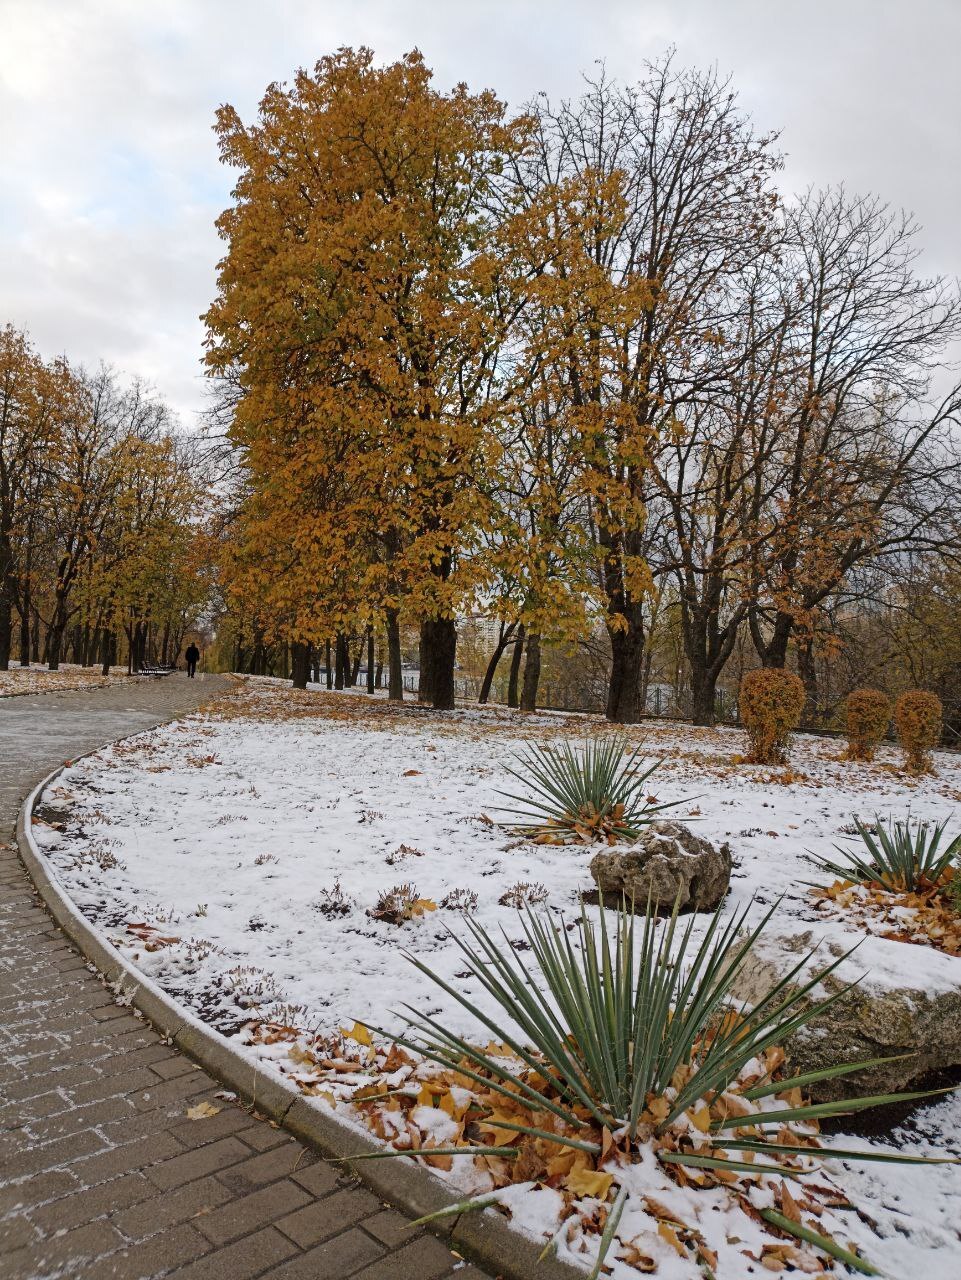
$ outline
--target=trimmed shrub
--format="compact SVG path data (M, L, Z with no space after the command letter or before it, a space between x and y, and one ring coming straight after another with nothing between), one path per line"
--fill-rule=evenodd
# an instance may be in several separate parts
M796 674L777 668L762 668L747 673L740 683L739 702L740 718L749 738L751 747L747 760L752 763L783 763L786 759L786 750L790 734L799 724L806 697L803 683Z
M898 740L905 755L905 765L909 771L917 773L929 771L932 765L930 750L939 743L942 731L942 702L935 694L919 689L912 689L902 694L895 703L894 718Z
M853 760L869 761L873 759L875 749L887 732L892 712L891 700L882 691L872 688L859 688L850 693L845 702L846 733L848 741L847 758Z

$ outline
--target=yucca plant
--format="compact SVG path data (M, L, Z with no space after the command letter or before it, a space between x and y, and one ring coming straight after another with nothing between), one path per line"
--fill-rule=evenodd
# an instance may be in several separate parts
M504 810L518 816L506 825L520 834L549 843L591 843L603 840L609 844L634 841L656 814L681 802L659 802L647 794L647 782L659 765L659 760L646 765L639 759L641 747L633 749L623 736L587 741L581 749L575 750L567 741L560 746L532 744L514 759L516 767L506 767L508 772L530 790L526 796L501 791L503 798L518 802L521 807Z
M500 1128L601 1156L605 1132L628 1148L652 1139L663 1165L753 1173L769 1169L789 1179L798 1175L776 1162L794 1150L819 1159L831 1156L831 1149L811 1147L810 1131L799 1133L794 1148L782 1129L776 1143L764 1138L765 1126L804 1122L924 1096L917 1091L807 1106L715 1112L710 1133L696 1150L686 1150L667 1133L683 1114L732 1090L754 1061L848 994L849 986L821 1000L811 999L812 990L847 957L842 956L810 977L800 976L814 953L807 953L751 1007L731 1001L731 989L775 908L749 929L746 910L725 922L717 911L700 942L695 940L693 919L679 929L677 910L663 928L651 914L639 919L624 903L610 928L603 910L596 926L583 907L575 940L562 920L527 909L520 917L532 963L469 916L463 918L464 935L451 934L463 954L467 972L485 992L494 1015L411 954L409 961L469 1014L481 1033L473 1039L454 1032L439 1018L405 1005L406 1033L399 1035L370 1027L416 1053L531 1111L532 1125L496 1121ZM855 1072L890 1058L817 1070L784 1082L763 1080L740 1095L750 1101ZM852 1265L860 1261L825 1236L817 1244ZM445 1155L473 1155L496 1149L473 1146L445 1149ZM458 1210L483 1207L491 1197L460 1202ZM768 1154L775 1163L756 1163L757 1153ZM623 1194L610 1211L619 1217ZM602 1244L602 1256L613 1239L613 1230ZM728 1152L752 1151L740 1161ZM757 1130L757 1139L743 1137L744 1130Z
M893 892L914 892L937 885L961 852L961 835L944 843L948 819L936 824L926 821L914 825L908 820L890 818L886 824L876 816L872 827L855 818L854 825L866 852L838 845L834 846L844 861L837 861L818 855L809 855L809 860L822 869L844 880L867 884L879 884Z
M524 1064L515 1071L432 1018L405 1006L407 1022L423 1039L417 1050L448 1065L464 1061L578 1129L585 1123L578 1113L583 1108L597 1124L635 1137L650 1096L661 1097L672 1085L676 1090L670 1107L657 1126L662 1133L692 1104L709 1092L726 1090L750 1060L786 1038L847 994L848 986L820 1001L809 1001L810 992L843 962L849 952L794 986L814 951L801 958L753 1007L731 1005L730 990L774 910L773 906L753 928L747 928L748 908L724 922L719 908L699 943L694 942L695 916L680 930L676 911L662 930L653 915L638 916L625 906L618 910L613 930L602 910L596 927L582 907L576 943L561 919L528 909L519 916L536 971L513 949L505 932L497 938L474 918L463 917L467 937L451 934L466 959L465 969L493 999L500 1013L492 1017L413 954L406 958L459 1004ZM525 1067L541 1075L547 1066L550 1089L547 1095L525 1083ZM685 1082L677 1088L677 1068L687 1068Z

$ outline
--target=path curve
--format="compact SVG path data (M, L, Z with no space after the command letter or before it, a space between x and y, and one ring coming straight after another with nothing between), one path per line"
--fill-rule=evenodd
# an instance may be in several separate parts
M461 1262L438 1238L409 1229L404 1217L280 1129L217 1097L220 1085L157 1035L143 1019L119 1005L48 915L16 855L13 835L20 806L33 787L59 764L114 740L184 715L228 687L227 677L208 676L194 681L176 675L76 692L0 699L0 1274L4 1280L140 1280L174 1275L179 1280L335 1280L485 1280L482 1272ZM185 1112L203 1101L221 1109L214 1116L192 1121Z

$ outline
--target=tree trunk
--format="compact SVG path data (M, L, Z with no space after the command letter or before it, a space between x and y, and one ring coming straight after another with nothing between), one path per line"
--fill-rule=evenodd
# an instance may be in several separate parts
M60 667L62 639L62 624L55 619L48 632L46 650L47 663L49 671L57 671Z
M397 610L389 607L385 612L388 655L388 700L402 702L404 698L403 676L399 619Z
M306 690L310 672L310 646L302 642L292 642L291 647L292 669L291 673L292 685L293 689Z
M512 622L506 627L501 623L497 645L492 654L483 679L478 699L479 703L486 704L489 698L498 665L503 654L513 638L517 624Z
M352 662L349 663L349 681L350 687L356 687L358 678L363 648L363 637L358 641L358 648Z
M142 621L137 621L132 629L127 631L130 648L130 652L128 668L131 673L139 672L145 664L147 636L147 624Z
M329 691L333 686L333 676L332 663L331 642L328 636L325 642L325 681L326 687Z
M532 712L536 710L538 689L541 666L541 642L540 632L530 631L527 636L526 647L526 658L520 704L520 710L527 712Z
M694 725L712 727L715 723L716 685L718 675L705 663L695 660L691 664L692 706L692 720Z
M31 662L31 655L32 651L30 625L31 595L30 581L28 577L22 581L20 593L20 667L29 667Z
M804 685L806 696L805 705L802 715L802 723L816 723L820 718L817 678L813 639L809 634L796 636L796 646L798 673Z
M0 670L5 671L9 669L12 640L12 604L10 596L4 586L0 586Z
M347 637L342 633L337 633L335 647L335 689L344 690L349 671L349 654Z
M421 702L429 702L437 710L452 710L455 705L455 689L454 676L457 635L455 621L450 618L425 618L421 623L420 644L420 679L418 697Z
M752 615L750 628L756 651L764 667L773 668L784 668L786 661L788 645L794 625L793 615L779 611L776 615L770 638L764 639L756 615Z
M366 684L366 690L369 695L373 695L375 691L375 651L373 627L368 625L366 633L367 661Z
M518 708L518 689L520 668L524 645L526 627L521 623L518 627L511 663L507 696L507 705L511 708Z
M103 676L109 676L111 667L116 659L116 651L117 645L115 632L106 628L102 631L101 642L101 671Z
M612 662L606 711L606 718L613 723L634 724L642 720L645 709L643 698L643 661L645 642L645 632L638 608L630 611L626 628L617 629L609 628L612 651Z

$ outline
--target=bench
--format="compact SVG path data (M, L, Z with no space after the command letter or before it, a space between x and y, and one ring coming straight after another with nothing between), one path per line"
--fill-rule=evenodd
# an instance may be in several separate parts
M173 673L176 667L171 666L167 667L148 665L143 665L136 674L141 676L157 678L169 675Z

